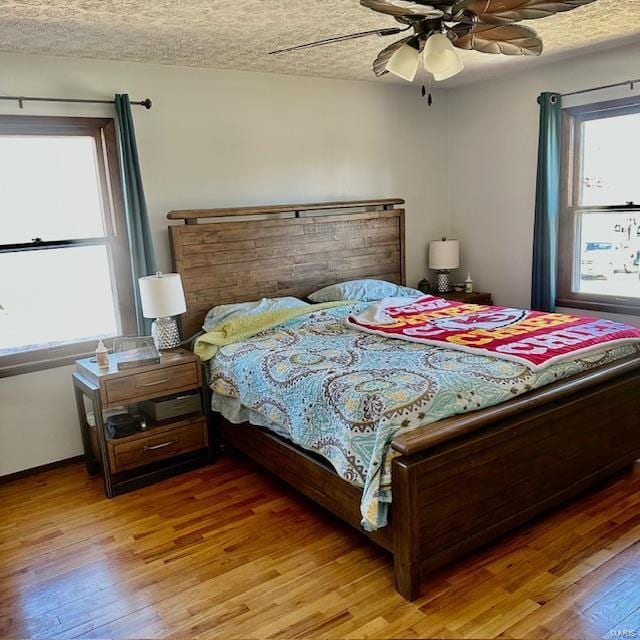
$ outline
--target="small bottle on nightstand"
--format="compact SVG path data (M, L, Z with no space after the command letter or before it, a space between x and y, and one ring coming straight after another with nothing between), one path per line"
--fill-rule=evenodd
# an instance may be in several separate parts
M467 294L473 293L473 281L470 273L468 273L465 282L465 293L469 293Z
M99 367L104 368L109 366L108 350L103 343L104 342L100 339L97 347L95 353L97 363Z

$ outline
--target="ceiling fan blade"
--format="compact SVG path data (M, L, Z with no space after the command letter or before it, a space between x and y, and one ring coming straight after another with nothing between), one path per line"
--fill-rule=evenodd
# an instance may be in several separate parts
M523 25L511 24L500 25L484 24L479 24L468 34L458 38L452 43L459 48L469 50L475 50L486 53L510 55L540 55L543 50L543 43L534 30Z
M572 10L591 3L596 0L476 0L470 0L464 3L464 8L477 14L481 22L488 23L509 23L547 17L555 14Z
M435 18L440 18L444 15L443 11L432 6L416 2L415 0L360 0L361 5L378 12L398 17Z
M386 66L393 55L399 48L413 40L417 40L417 36L409 36L393 43L381 51L378 55L373 64L373 69L376 76L380 77L388 73Z
M317 47L350 40L376 35L381 36L389 36L398 34L409 29L409 26L404 28L385 28L333 37L320 40L273 51L269 52L269 55L291 52L304 49Z

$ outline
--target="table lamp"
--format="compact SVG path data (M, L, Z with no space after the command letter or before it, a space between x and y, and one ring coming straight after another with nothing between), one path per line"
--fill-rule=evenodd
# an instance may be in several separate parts
M138 279L143 313L145 318L154 318L155 320L152 325L152 334L156 347L161 351L178 347L181 341L178 326L174 316L180 315L186 311L186 303L182 284L181 275L174 273L164 273L158 272L154 275L142 277Z
M429 247L429 268L437 271L436 278L436 291L439 293L445 293L450 290L449 277L449 270L459 268L459 240L447 240L444 236L441 240L435 241L431 241Z

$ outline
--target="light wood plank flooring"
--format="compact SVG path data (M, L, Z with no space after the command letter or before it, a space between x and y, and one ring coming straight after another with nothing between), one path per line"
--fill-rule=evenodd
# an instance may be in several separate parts
M581 499L425 580L421 599L408 604L394 590L390 557L358 534L244 459L229 455L211 466L111 500L104 499L99 479L87 477L80 463L0 485L0 638L154 638L158 637L331 638L396 637L419 638L640 638L640 468L628 472Z

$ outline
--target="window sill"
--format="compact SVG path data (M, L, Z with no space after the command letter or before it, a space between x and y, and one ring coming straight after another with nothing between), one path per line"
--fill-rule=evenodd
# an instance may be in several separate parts
M637 302L621 302L614 298L609 301L600 301L571 298L556 298L556 307L571 308L596 312L611 313L625 315L640 316L640 300Z
M66 355L58 358L43 360L35 360L28 362L8 365L4 366L0 364L0 378L4 378L45 370L57 368L70 365L79 359L90 357L93 353L76 353L78 354Z
M49 349L43 348L9 354L0 356L0 378L10 377L23 374L66 366L74 364L76 360L92 356L98 343L99 336L88 340L74 343L70 343ZM114 337L103 337L102 339L107 349L112 350Z

